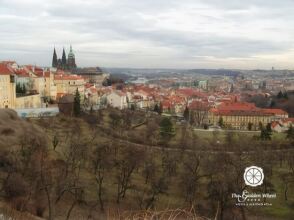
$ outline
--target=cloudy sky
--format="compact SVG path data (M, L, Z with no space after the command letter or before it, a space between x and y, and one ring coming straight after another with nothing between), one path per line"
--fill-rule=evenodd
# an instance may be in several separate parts
M63 45L68 52L71 43L76 55L76 62L80 66L127 67L172 68L233 68L244 69L263 68L268 69L272 67L294 69L294 0L229 0L102 0L0 0L0 60L15 60L21 64L27 63L47 66L51 65L52 53L54 44L60 56Z

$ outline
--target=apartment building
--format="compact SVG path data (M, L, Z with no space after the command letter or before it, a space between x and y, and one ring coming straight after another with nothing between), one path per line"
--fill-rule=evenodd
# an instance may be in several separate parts
M0 65L0 108L13 108L15 107L16 99L16 94L15 79L15 75L13 74L13 70L10 68L6 62L1 62Z

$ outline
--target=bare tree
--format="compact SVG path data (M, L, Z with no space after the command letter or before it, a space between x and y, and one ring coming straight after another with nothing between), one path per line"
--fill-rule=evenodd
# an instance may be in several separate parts
M101 144L103 145L98 145L92 157L93 171L94 174L97 187L97 193L101 211L104 211L104 199L103 194L105 189L104 188L105 177L106 173L108 173L111 168L111 154L110 149L108 144Z
M132 175L136 168L138 168L140 164L144 157L144 152L141 151L129 146L129 147L126 148L121 150L120 154L118 156L115 160L116 175L117 193L116 202L118 203L125 197L127 190L131 188L131 185Z

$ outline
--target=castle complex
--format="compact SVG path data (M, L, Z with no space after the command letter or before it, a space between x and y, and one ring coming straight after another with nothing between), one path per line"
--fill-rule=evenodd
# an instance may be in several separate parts
M62 58L58 58L56 52L55 47L54 49L52 61L52 67L54 67L58 69L67 70L72 70L76 68L75 56L72 49L72 46L70 46L70 51L68 55L68 58L66 58L66 54L64 48L63 49Z

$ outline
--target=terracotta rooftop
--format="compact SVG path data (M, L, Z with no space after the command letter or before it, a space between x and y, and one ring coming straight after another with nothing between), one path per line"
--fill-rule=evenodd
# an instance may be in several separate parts
M59 75L55 75L54 78L56 80L82 80L83 78L83 77L75 75L63 74L57 74Z
M1 62L3 63L0 63L0 75L12 75L13 74L13 70L10 68L9 67L5 62Z

